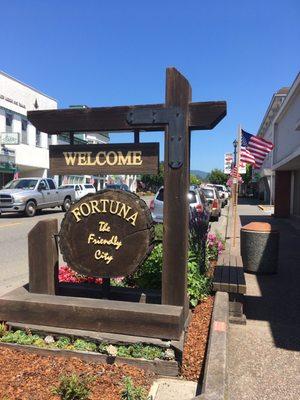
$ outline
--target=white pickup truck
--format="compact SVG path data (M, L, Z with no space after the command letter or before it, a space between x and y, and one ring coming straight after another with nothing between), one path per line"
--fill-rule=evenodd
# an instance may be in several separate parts
M59 187L59 189L73 189L75 192L75 200L77 201L79 200L86 195L90 193L96 193L96 191L95 187L91 184L67 184Z
M22 178L11 181L0 190L0 214L8 212L23 213L29 217L33 217L38 209L53 208L58 206L62 207L62 211L68 211L71 205L75 200L75 193L74 189L63 189L57 188L54 181L48 178Z

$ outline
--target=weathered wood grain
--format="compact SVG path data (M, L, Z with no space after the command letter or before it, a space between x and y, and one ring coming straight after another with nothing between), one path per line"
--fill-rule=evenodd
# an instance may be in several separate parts
M165 184L164 197L164 222L163 245L164 250L163 261L162 286L162 300L163 304L168 304L185 306L187 303L187 269L188 235L189 228L188 213L189 207L187 194L189 187L190 143L190 137L188 117L188 109L191 98L191 88L187 80L174 68L168 68L166 79L166 107L179 106L182 110L184 121L184 132L181 133L184 138L182 145L185 146L183 164L180 168L173 169L169 164L169 153L168 148L169 136L173 134L167 128L165 136L165 152L164 175Z
M0 297L0 320L24 323L95 331L100 332L116 333L165 339L172 339L179 340L184 326L183 315L183 307L165 305L137 303L110 300L81 298L58 296L30 293L22 287Z
M148 105L139 105L111 107L104 107L77 109L69 109L30 111L27 114L29 121L38 129L49 134L53 134L69 132L92 131L133 131L132 127L127 121L127 114L135 109L142 108L153 108L157 109L164 108L165 104L152 104ZM226 102L222 101L214 101L216 102L190 103L188 113L188 124L191 130L204 130L211 129L225 117L226 113ZM136 126L133 128L142 131L149 131L164 130L165 126L142 125L141 127Z
M23 345L8 343L1 343L0 347L8 348L22 352L37 354L43 356L71 358L75 357L89 363L102 364L104 363L109 364L124 364L131 365L144 370L152 372L156 375L170 376L174 377L179 375L179 369L178 362L170 360L171 361L163 360L149 360L137 358L114 357L94 352L70 350L40 348L30 345Z
M104 174L157 174L159 163L159 143L136 143L132 144L95 144L69 145L49 145L50 170L52 175L60 174L63 175L70 175L74 174L87 175L91 174L95 175Z
M57 219L47 219L38 222L31 230L28 235L28 248L29 270L29 291L33 293L56 294L58 282L58 250L55 238L58 232L58 223Z
M113 277L125 276L133 272L145 259L153 248L154 234L154 226L150 211L146 203L135 194L117 190L109 190L105 189L95 194L86 196L76 203L72 205L70 211L66 213L61 225L61 229L59 233L59 245L64 259L75 271L88 276L108 278ZM109 231L101 230L100 225L107 224ZM130 209L125 218L121 208L125 205L124 210ZM98 204L98 209L92 209L92 204ZM105 245L94 241L107 241ZM89 209L91 214L83 216ZM136 214L136 220L129 218ZM114 244L108 243L111 239Z

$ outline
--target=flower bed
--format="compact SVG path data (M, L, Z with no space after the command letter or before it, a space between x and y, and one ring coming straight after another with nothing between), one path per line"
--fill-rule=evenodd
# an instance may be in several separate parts
M73 374L92 377L90 385L91 393L88 400L119 400L124 392L124 378L130 377L134 384L142 388L147 394L154 378L153 374L144 371L135 367L127 365L114 365L87 363L75 358L68 359L57 356L46 357L35 354L31 354L6 348L0 348L0 398L7 400L60 400L59 396L53 394L52 389L58 386L61 376ZM140 399L146 399L146 394ZM130 397L124 397L126 400Z

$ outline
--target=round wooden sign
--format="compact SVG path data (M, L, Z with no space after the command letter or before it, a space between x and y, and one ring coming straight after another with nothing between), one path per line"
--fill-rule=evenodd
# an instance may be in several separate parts
M154 227L152 217L149 209L145 202L141 199L137 195L119 190L103 190L98 193L86 196L71 206L70 210L66 213L61 225L59 236L60 249L64 259L70 267L79 273L94 277L112 277L125 276L133 272L145 259L151 250L154 239Z

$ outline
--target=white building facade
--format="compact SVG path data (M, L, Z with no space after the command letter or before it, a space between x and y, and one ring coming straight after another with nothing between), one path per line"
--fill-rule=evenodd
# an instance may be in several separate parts
M300 72L292 85L274 120L273 142L275 146L272 159L272 169L275 173L275 215L282 217L300 217Z
M261 200L268 204L274 204L275 188L275 173L272 169L273 157L273 151L266 156L263 164L259 170L255 170L254 173L257 173L259 177L258 184L258 195ZM274 143L274 121L287 95L289 88L282 88L273 95L271 101L258 131L258 136L270 142Z
M282 217L300 217L300 72L290 88L284 88L278 91L273 97L258 132L258 136L270 141L274 144L274 149L266 158L261 168L258 172L260 177L258 184L259 195L262 200L275 206L274 211L275 216Z
M32 176L43 177L47 176L47 171L49 167L48 134L37 131L35 127L27 120L27 112L33 110L57 109L57 101L35 89L0 71L0 139L5 143L9 143L10 138L18 138L18 144L2 144L0 151L0 188L17 173L19 177L28 177ZM56 143L56 136L50 137L50 142Z

